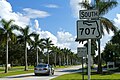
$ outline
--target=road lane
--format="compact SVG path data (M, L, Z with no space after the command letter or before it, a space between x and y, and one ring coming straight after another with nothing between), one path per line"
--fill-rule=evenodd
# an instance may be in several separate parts
M0 80L49 80L58 76L65 74L77 72L80 72L80 70L77 70L81 68L80 64L79 66L75 66L67 68L55 69L55 74L54 75L46 76L35 76L34 73L24 74L13 76L6 77L4 78L0 78Z

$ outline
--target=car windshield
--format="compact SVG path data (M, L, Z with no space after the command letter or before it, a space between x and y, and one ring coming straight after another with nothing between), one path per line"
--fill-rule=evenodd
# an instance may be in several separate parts
M42 67L40 68L44 67L47 67L47 64L40 64L36 67Z

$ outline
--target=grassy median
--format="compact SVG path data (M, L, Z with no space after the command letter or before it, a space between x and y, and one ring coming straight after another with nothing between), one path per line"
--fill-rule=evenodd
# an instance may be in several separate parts
M33 70L30 70L26 71L11 71L7 73L0 73L0 78L8 76L17 75L22 74L33 73Z
M91 80L116 80L114 79L119 80L120 78L120 74L116 74L114 73L112 74L108 73L102 74L92 73L91 78ZM59 76L53 79L50 80L82 80L82 74L80 73L73 73L71 74L67 74ZM86 75L84 75L84 79L87 80L88 78L88 76Z
M34 71L33 72L34 66L28 66L28 71L24 71L24 66L14 66L16 67L11 67L8 71L8 73L3 73L5 72L4 69L6 67L0 67L0 78L8 76L16 75L20 74L33 73Z

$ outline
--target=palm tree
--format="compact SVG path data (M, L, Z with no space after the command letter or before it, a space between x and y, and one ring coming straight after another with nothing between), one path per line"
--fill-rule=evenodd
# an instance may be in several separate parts
M62 50L59 48L61 47L57 48L58 57L59 65L60 66L61 66L62 60Z
M64 49L61 49L63 56L63 64L65 67L66 63L66 53L65 55L66 51L66 48L62 48Z
M66 57L66 62L68 67L69 61L69 55L71 51L71 49L65 48L64 47L63 51Z
M36 51L36 64L37 66L39 62L38 61L38 49L41 48L41 50L44 46L43 43L44 39L39 39L39 34L35 34L34 36L34 40L30 41L32 42L32 47L34 47Z
M58 47L56 46L52 46L51 49L52 49L52 53L54 53L54 66L56 66L56 63L57 59L56 61L57 57L56 59L58 51Z
M22 28L22 27L19 29L21 33L18 37L18 41L23 42L24 42L25 48L25 71L28 70L27 56L27 43L29 43L30 45L31 37L32 36L36 35L33 33L29 33L29 26L24 27L26 28Z
M13 32L13 30L18 29L18 26L17 25L13 25L12 22L15 20L11 20L7 21L4 19L2 19L1 22L2 23L2 27L0 27L0 38L1 36L0 41L4 47L5 44L6 46L6 60L5 73L9 72L8 71L8 43L11 39L11 41L16 41L16 36Z
M116 28L110 20L104 17L100 17L102 16L106 14L107 13L109 13L107 12L118 5L116 4L118 4L116 0L107 0L109 1L101 0L95 0L94 3L95 4L90 4L85 0L86 1L82 3L82 6L86 8L87 9L98 9L99 11L100 18L99 16L99 18L101 22L102 33L104 36L104 29L103 31L104 27L109 34L110 30L114 32L116 32ZM100 46L100 39L98 39L98 63L99 61L98 66L98 73L101 73L102 71L101 61Z
M49 39L51 38L47 38L46 37L45 42L44 44L47 50L48 60L48 65L49 63L49 51L52 45L55 45L53 44L52 44L52 40Z
M66 65L67 64L68 66L68 62L67 53L67 48L63 48L62 51L64 55L64 65Z

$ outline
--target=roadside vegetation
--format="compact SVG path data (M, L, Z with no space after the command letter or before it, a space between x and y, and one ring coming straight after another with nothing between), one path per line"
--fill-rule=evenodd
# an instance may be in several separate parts
M100 79L105 80L111 80L118 79L116 80L120 79L120 74L114 74L108 73L100 74L92 73L91 78L91 80L102 80ZM72 74L68 74L62 75L53 79L50 80L82 80L82 74L80 73L74 73ZM84 75L84 79L87 80L88 79L88 75Z
M28 71L24 71L24 66L18 66L9 68L8 67L9 71L8 73L4 73L5 67L0 67L0 78L8 76L16 75L29 73L33 73L34 72L33 68L34 70L34 66L29 66L29 70Z

